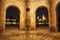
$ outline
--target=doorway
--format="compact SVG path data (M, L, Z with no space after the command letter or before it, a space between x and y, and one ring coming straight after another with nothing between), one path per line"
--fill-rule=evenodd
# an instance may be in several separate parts
M45 7L39 7L36 11L36 28L48 28L49 26L49 20L48 13L48 9Z
M6 19L5 23L6 21L5 27L6 25L6 29L12 29L16 28L19 29L19 24L20 20L19 22L20 18L20 12L18 8L13 6L11 6L7 8L6 11Z
M58 31L60 31L60 3L57 7L57 15L58 27Z

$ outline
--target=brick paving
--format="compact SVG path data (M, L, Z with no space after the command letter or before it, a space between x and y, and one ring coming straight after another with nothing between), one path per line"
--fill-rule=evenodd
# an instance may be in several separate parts
M60 36L59 35L60 35L60 32L59 33L49 32L45 30L42 31L41 29L40 31L39 30L36 31L36 30L35 31L19 31L19 30L8 30L0 34L0 40L60 40ZM39 31L39 32L38 31Z

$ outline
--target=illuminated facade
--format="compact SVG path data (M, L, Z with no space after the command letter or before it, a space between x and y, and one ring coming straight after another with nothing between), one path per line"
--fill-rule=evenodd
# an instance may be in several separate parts
M49 24L49 29L50 31L54 31L57 32L58 30L58 22L57 17L56 13L57 15L56 9L58 5L59 7L60 3L60 0L52 0L54 1L50 0L35 0L37 1L33 0L27 0L29 1L21 0L0 0L0 25L1 29L5 31L6 30L5 26L6 28L5 24L11 24L10 22L6 22L5 20L9 21L9 17L8 19L6 19L6 15L7 13L6 12L7 8L11 6L11 7L15 7L20 11L19 16L20 14L19 19L19 23L13 22L12 24L19 24L19 30L25 30L27 25L28 28L29 26L29 30L36 30L36 12L38 8L43 7L47 8L48 12L48 19L49 23L46 24ZM46 17L44 17L44 13L42 19L41 18L40 19L38 15L37 19L39 19L39 21L46 20L47 21ZM30 10L30 11L27 12L26 9L27 8L31 9ZM16 19L13 19L13 21L16 21ZM11 15L12 15L12 14L11 13ZM41 23L40 22L40 24L41 24Z

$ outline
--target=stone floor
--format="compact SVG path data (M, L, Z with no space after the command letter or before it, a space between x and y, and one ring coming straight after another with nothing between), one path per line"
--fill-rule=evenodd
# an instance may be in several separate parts
M11 30L6 30L6 31L1 33L0 36L0 40L60 40L60 35L59 37L60 33L60 32L56 32L58 33L54 32L49 32L48 29L43 29L33 30L25 31L21 31L14 29L15 30L11 29L13 30L9 29Z

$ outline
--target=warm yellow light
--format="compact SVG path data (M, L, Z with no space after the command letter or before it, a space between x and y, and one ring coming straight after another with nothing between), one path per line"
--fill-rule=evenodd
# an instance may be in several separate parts
M13 22L13 24L16 24L16 22Z
M38 23L41 24L41 22Z
M9 17L8 19L5 20L9 21Z
M16 21L16 19L13 19L13 21Z
M10 24L10 22L6 22L6 24Z
M39 19L39 16L37 16L37 19Z
M41 19L41 17L39 20L40 23Z
M46 23L42 23L40 24L44 24Z
M46 15L42 15L42 21L47 20L45 16Z

